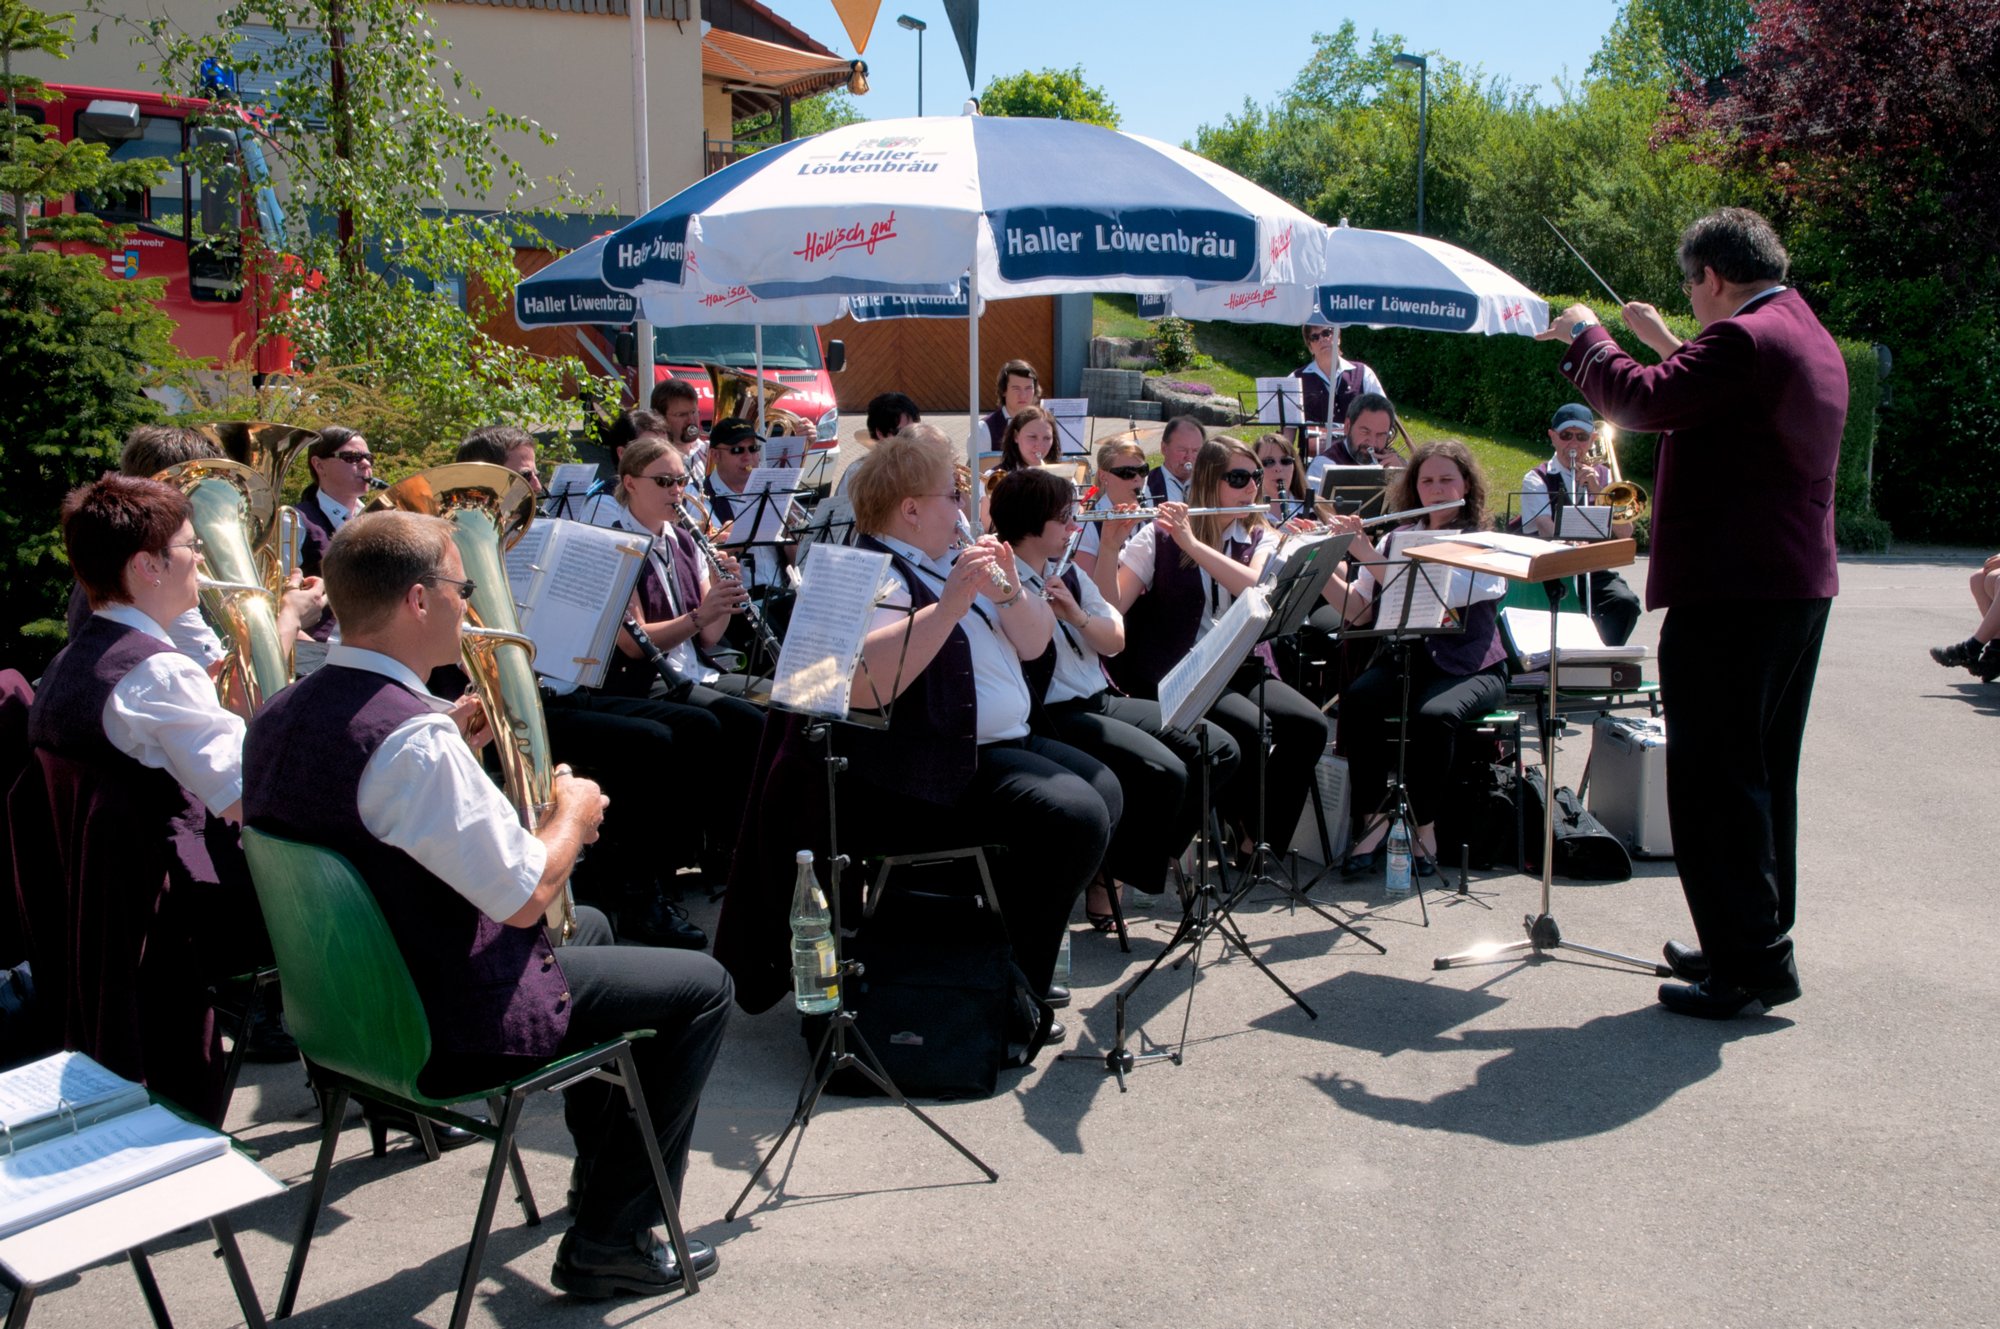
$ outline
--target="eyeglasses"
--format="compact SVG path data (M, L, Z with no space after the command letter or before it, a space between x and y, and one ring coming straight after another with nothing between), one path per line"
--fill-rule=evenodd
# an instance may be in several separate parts
M1232 469L1222 474L1222 483L1230 487L1240 488L1254 485L1261 479L1263 468L1259 467L1255 469Z
M921 495L928 497L941 497L950 499L954 505L962 504L970 491L960 487L955 487L949 494L941 494Z
M1679 287L1685 295L1691 295L1693 289L1700 284L1701 278L1697 276L1685 277Z
M1594 435L1589 431L1578 429L1565 429L1557 432L1558 439L1567 442L1581 442L1588 441Z
M684 489L691 483L691 476L685 473L676 475L643 475L637 478L651 481L655 486L661 489L676 487Z
M333 454L335 459L348 464L357 466L366 463L372 463L372 454L367 452L353 451L344 451Z
M462 603L469 603L476 591L477 585L474 581L466 579L456 579L434 573L421 580L420 584L445 584L451 586Z
M1109 466L1101 468L1104 473L1126 481L1139 479L1147 474L1148 468L1143 465L1130 465L1128 466Z
M733 455L742 455L762 452L763 446L761 441L738 444L725 445L716 450Z
M1315 345L1334 336L1332 329L1327 328L1310 329L1305 335L1307 345Z
M201 537L191 537L188 541L168 544L165 548L169 549L185 548L191 550L198 558L205 553L205 545Z

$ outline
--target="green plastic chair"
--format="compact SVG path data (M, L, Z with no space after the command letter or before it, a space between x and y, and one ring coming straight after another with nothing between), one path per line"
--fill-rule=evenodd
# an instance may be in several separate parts
M464 1329L504 1174L511 1170L519 1202L531 1227L541 1222L514 1140L527 1096L594 1076L621 1086L637 1125L651 1121L629 1044L653 1032L645 1029L547 1063L504 1084L439 1099L423 1092L418 1080L433 1048L428 1019L399 948L372 893L353 865L337 852L245 828L243 845L280 970L285 975L287 1020L321 1091L324 1121L315 1169L275 1319L291 1315L320 1212L348 1098L358 1092L425 1118L446 1122L495 1142L451 1317L451 1329ZM678 1217L678 1207L653 1132L639 1125L673 1247L691 1296L699 1283ZM477 1100L487 1104L490 1121L451 1110Z

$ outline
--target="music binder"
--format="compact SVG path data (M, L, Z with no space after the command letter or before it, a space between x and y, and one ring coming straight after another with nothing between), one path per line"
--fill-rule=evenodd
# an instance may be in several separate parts
M505 557L509 588L517 606L520 630L536 644L534 668L540 675L586 687L601 686L608 672L617 635L646 555L648 541L635 533L563 519L533 521Z

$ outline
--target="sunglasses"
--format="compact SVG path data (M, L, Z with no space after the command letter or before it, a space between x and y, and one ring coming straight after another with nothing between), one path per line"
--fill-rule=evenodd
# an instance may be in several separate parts
M760 453L763 448L763 442L749 442L749 443L725 445L716 450L733 455Z
M1588 441L1592 436L1591 432L1578 429L1566 429L1557 432L1558 439L1567 442L1579 442Z
M1288 456L1264 459L1261 464L1265 469L1280 468L1291 468L1294 464L1294 459Z
M1237 488L1247 487L1256 484L1261 478L1264 469L1260 467L1255 469L1234 469L1224 472L1221 478L1224 485Z
M462 603L468 603L477 590L477 583L468 579L456 579L437 574L433 574L421 580L421 584L446 584L452 587Z
M638 478L651 481L657 488L664 489L676 487L685 489L691 482L691 477L685 473L678 475L643 475Z
M1138 479L1147 474L1148 468L1143 465L1130 465L1126 466L1110 466L1102 468L1103 472L1119 479L1129 481Z
M363 463L372 463L372 454L368 452L354 451L343 451L333 454L335 459L351 465L359 465Z
M1308 345L1313 345L1333 337L1332 329L1316 329L1306 333L1305 338Z

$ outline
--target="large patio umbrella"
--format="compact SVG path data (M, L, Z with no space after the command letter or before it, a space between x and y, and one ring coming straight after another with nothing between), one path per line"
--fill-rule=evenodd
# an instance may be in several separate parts
M799 293L926 294L966 273L970 299L1078 292L1165 292L1180 282L1278 281L1315 285L1323 272L1323 226L1276 196L1189 152L1137 136L1066 121L968 116L864 122L765 150L691 186L611 237L602 253L606 284L641 296L682 287L692 262L709 282L744 282L766 297ZM977 320L970 335L969 412L978 417Z

